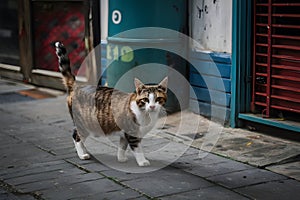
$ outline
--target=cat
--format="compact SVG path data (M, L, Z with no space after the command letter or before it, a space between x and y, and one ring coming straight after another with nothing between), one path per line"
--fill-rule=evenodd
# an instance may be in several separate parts
M75 126L73 133L73 139L77 153L80 159L90 159L90 155L85 147L84 142L88 136L82 129L80 122L85 120L83 118L94 119L99 126L97 135L111 135L121 131L117 155L118 162L126 162L128 159L126 155L126 149L129 146L139 166L149 166L150 162L145 158L141 143L143 136L154 127L159 118L159 113L164 109L163 107L167 100L167 89L168 77L165 77L158 85L149 85L143 84L138 78L134 78L135 92L131 93L126 93L109 87L99 86L86 92L82 90L76 85L75 78L71 71L69 58L66 49L62 43L56 42L55 44L59 67L63 77L63 81L67 91L67 105ZM82 96L84 100L76 101L79 105L85 114L80 116L83 120L73 120L77 117L73 111L72 103L74 104L77 96ZM92 99L95 103L89 105Z

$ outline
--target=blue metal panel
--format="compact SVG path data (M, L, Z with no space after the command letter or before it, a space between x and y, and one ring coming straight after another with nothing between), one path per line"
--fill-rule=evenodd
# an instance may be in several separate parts
M155 63L169 66L180 73L185 77L187 75L186 66L186 61L171 51L174 49L185 51L180 34L167 34L170 32L164 30L172 30L176 32L186 33L187 29L187 1L183 0L126 0L122 1L118 0L109 0L108 17L108 30L107 61L110 65L107 69L107 82L109 87L117 87L118 83L126 73L128 79L133 79L133 76L139 77L129 72L133 69L144 64ZM177 111L179 108L178 98L187 103L189 94L183 92L188 91L183 84L178 84L177 90L181 92L182 96L175 97L175 95L168 89L168 100L165 107L170 111ZM169 76L169 84L173 81L174 76L172 76L170 71L165 68L159 73L153 70L150 70L144 73L145 76L162 80L165 76ZM124 88L117 88L127 92L132 91L133 88L121 86ZM182 107L187 107L187 105L179 105ZM155 46L149 48L150 44ZM143 76L143 73L138 75Z
M102 41L101 44L101 85L105 85L107 80L106 70L107 68L107 59L106 57L107 51L106 52L107 44L105 41Z
M108 21L108 35L111 36L127 30L143 27L158 27L167 28L181 32L186 28L186 7L187 3L186 0L122 0L124 1L116 0L109 0L109 19L113 19ZM134 38L138 38L136 35Z
M225 107L229 107L230 103L231 95L229 94L224 95L224 92L223 92L212 90L209 91L207 88L194 87L193 86L191 90L194 90L194 92L190 91L191 97L192 99L196 99L199 101L208 102L206 103L214 104ZM225 98L227 99L224 99Z
M198 86L203 88L207 88L207 84L209 84L211 89L223 92L230 93L231 91L231 81L232 80L223 78L222 80L223 80L224 87L221 86L217 84L215 84L219 78L219 77L203 75L202 76L198 74L192 73L190 73L190 81L191 85ZM204 79L202 78L203 76L204 78ZM204 80L205 78L206 82ZM225 88L225 92L224 90Z
M208 61L206 60L202 60L199 58L191 58L196 64L197 62L197 66L192 66L190 71L195 73L199 73L207 75L216 76L220 76L217 74L215 74L214 66L216 66L219 71L222 78L226 78L230 79L231 77L231 64L215 62L212 62L212 60ZM203 54L198 54L201 55Z
M195 66L190 66L190 82L192 86L190 100L190 109L197 112L197 106L199 109L199 114L209 117L218 118L218 116L211 116L217 113L211 113L213 108L220 112L218 113L226 113L226 121L229 120L231 94L231 54L225 53L217 53L195 52L190 52L190 58L192 62L198 64ZM221 78L223 84L219 85L220 81Z
M199 112L199 114L216 119L224 120L224 118L222 118L223 114L226 113L225 119L225 123L229 121L230 115L230 110L229 108L216 105L211 105L210 103L202 102L198 101L194 99L191 99L190 102L190 108L192 111ZM212 111L212 107L213 108L215 112L213 115ZM221 119L220 117L221 115Z
M216 62L221 63L231 64L231 54L219 52L208 52L210 53L204 52L197 52L193 51L191 52L190 53L190 57L193 58L201 60L212 61Z

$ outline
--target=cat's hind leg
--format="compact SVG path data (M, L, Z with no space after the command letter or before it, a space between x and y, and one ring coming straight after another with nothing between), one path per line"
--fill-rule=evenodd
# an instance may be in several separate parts
M119 162L126 162L128 159L126 155L126 150L128 145L128 141L127 140L124 136L120 136L120 139L118 149L117 158Z
M78 132L76 128L74 128L73 133L73 140L76 150L77 154L81 160L86 160L90 159L90 156L88 152L87 151L87 150L84 145L84 138L81 137Z

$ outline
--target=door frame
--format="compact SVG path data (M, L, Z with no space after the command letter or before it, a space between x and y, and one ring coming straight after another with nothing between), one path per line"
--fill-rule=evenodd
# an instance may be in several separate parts
M232 72L231 70L232 90L231 108L230 125L232 127L238 127L242 126L242 122L239 119L238 115L241 113L250 112L251 94L251 87L252 77L251 73L252 55L252 43L253 39L252 22L252 14L253 0L243 1L237 0L233 0L232 3Z

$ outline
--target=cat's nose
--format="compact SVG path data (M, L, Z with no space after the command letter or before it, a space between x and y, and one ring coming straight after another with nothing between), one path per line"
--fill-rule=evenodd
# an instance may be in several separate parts
M155 105L150 105L152 106L149 106L151 110L154 110L155 109Z

